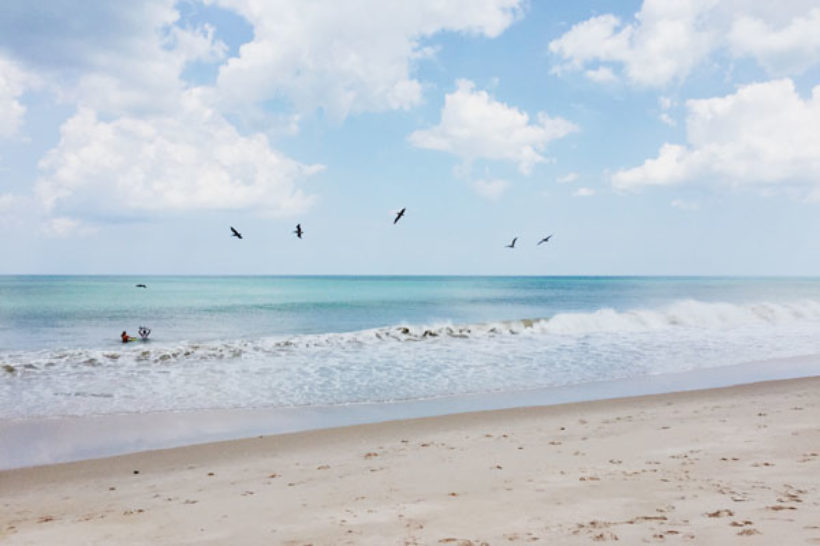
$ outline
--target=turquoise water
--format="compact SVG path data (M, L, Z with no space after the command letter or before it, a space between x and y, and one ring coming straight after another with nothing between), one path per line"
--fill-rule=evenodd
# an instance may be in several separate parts
M316 406L415 399L569 385L727 365L762 359L820 353L820 279L509 277L110 277L6 276L0 280L0 416L25 417L208 408ZM118 336L124 329L134 336L140 324L152 328L151 342L122 344Z

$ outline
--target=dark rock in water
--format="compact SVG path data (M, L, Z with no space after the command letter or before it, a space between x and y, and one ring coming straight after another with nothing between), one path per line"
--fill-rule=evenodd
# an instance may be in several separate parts
M16 373L16 369L14 366L6 364L5 365L4 363L3 368L6 372L11 373L11 374Z
M402 334L408 335L410 333L410 329L407 327L400 327L399 330Z

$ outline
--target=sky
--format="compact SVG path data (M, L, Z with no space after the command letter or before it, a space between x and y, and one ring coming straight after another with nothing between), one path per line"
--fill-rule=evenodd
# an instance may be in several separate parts
M0 7L0 274L218 274L677 275L820 275L820 3L816 0L648 0L642 1L400 0L147 0L125 3L102 0L5 0ZM406 216L393 225L394 214L404 207ZM229 225L243 233L243 240L231 237ZM301 240L292 233L298 222L305 233Z

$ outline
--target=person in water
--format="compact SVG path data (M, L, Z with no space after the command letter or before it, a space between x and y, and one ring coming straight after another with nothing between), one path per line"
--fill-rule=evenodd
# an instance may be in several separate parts
M125 343L129 341L129 337L126 331L123 331L121 335L122 342Z

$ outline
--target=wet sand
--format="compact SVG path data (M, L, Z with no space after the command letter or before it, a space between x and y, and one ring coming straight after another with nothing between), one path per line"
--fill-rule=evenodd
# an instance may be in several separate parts
M820 544L820 378L814 377L708 390L530 408L490 411L245 439L63 464L0 472L0 543L5 544L397 544L586 544L590 542L728 544Z

